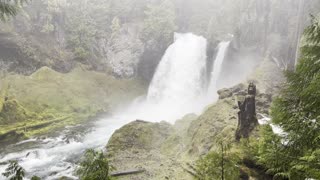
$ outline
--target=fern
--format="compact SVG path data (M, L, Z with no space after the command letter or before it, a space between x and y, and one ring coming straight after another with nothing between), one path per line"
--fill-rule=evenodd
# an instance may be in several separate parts
M17 15L18 11L20 10L23 3L27 2L29 0L0 0L0 20L4 21L8 19L9 17Z

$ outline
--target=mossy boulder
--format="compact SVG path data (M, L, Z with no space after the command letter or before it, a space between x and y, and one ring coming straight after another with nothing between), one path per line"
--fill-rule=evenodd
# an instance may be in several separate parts
M225 89L222 89L218 91L219 99L224 99L232 96L233 94L231 90L227 88L223 88Z
M185 172L181 165L185 163L180 162L179 154L183 152L183 138L174 126L166 122L154 123L137 120L128 124L116 131L111 138L107 146L107 151L111 160L111 164L116 167L117 171L125 171L135 169L145 169L145 172L135 175L121 177L120 179L136 180L145 179L155 180L162 179L182 179L191 180L192 176Z
M188 130L188 135L191 139L188 152L190 156L195 157L199 157L199 156L207 153L211 150L215 148L215 141L220 137L222 132L227 137L233 140L238 121L237 118L237 114L238 110L234 108L236 103L236 100L234 96L221 100L220 100L215 104L207 108L202 115L201 115L195 120L191 124Z
M173 127L168 123L164 122L158 123L152 123L144 121L137 120L124 126L115 132L112 136L108 143L107 148L109 152L113 152L132 149L137 150L150 150L154 148L159 148L164 141L168 138L173 131Z

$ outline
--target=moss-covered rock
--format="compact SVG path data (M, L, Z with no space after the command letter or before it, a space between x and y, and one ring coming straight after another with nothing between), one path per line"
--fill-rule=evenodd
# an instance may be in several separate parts
M31 75L27 76L15 74L8 75L5 79L2 79L2 83L6 82L6 88L1 88L0 98L2 103L2 109L0 112L0 135L13 130L19 131L24 128L27 132L25 134L29 136L36 134L41 134L63 126L75 124L94 116L98 113L110 111L117 108L121 105L130 102L136 97L144 93L144 85L137 80L133 79L117 79L110 75L93 71L87 70L83 66L79 66L69 73L59 73L47 67L43 67Z
M230 89L226 88L222 89L218 91L219 97L219 99L224 99L232 96L232 91Z
M164 122L158 123L154 123L142 121L136 121L126 125L115 132L109 141L107 146L107 150L110 156L112 165L116 167L117 171L124 171L134 169L145 169L146 171L140 174L122 177L120 179L136 180L145 179L155 180L162 179L192 179L192 176L185 172L182 166L184 163L180 161L179 155L183 152L183 138L177 130L177 127Z
M215 148L215 141L219 136L222 132L231 139L233 139L234 135L237 125L237 112L238 110L234 108L236 103L234 96L219 101L215 104L207 108L201 116L192 122L188 130L188 136L191 137L191 143L188 152L191 156L198 157L209 152L211 150Z
M117 151L130 150L130 149L139 150L150 150L155 148L159 148L162 144L170 135L173 131L173 127L169 124L165 122L157 123L152 123L138 120L124 126L113 134L108 144L107 148L109 152L114 153Z

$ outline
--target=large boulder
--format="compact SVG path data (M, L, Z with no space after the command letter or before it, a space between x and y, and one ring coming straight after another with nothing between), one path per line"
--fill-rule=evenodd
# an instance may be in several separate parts
M124 126L115 132L112 136L108 143L107 148L109 152L113 152L127 150L134 150L138 151L141 150L146 151L150 150L154 148L159 148L164 141L168 138L173 131L173 127L168 123L164 122L158 123L154 123L138 120Z
M158 123L154 123L137 120L126 125L115 132L112 136L107 146L108 155L111 160L111 163L119 172L124 171L145 169L143 173L121 177L121 179L135 180L146 179L154 180L163 179L193 179L189 174L185 172L178 156L183 146L181 144L182 140L180 135L177 132L175 127L165 122ZM190 118L189 116L186 123L180 121L178 125L183 125L188 124Z

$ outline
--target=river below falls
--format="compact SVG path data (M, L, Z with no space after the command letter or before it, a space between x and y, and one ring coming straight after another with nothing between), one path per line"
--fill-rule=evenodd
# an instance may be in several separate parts
M61 135L42 138L36 138L27 140L8 146L1 150L0 159L0 173L2 174L5 170L7 166L7 162L10 160L17 160L22 167L27 171L27 178L31 178L34 175L38 176L44 179L52 180L65 176L74 179L78 179L73 174L76 167L76 163L79 161L85 150L90 148L99 149L103 149L111 136L115 130L130 122L118 116L110 116L97 121L93 125L86 128L81 125L70 127L68 127L59 134ZM0 180L5 179L6 178L0 175Z

